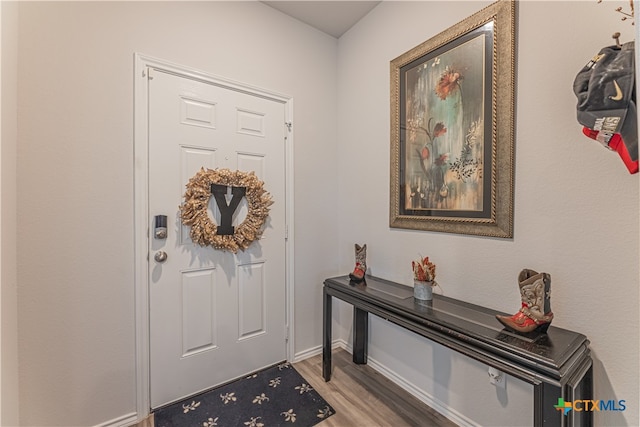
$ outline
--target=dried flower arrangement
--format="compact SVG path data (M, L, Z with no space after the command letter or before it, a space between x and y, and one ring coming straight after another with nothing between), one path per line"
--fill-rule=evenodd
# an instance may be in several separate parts
M433 282L436 276L436 266L434 263L430 262L429 257L422 257L416 261L412 261L412 265L414 276L414 280L418 281L422 281Z

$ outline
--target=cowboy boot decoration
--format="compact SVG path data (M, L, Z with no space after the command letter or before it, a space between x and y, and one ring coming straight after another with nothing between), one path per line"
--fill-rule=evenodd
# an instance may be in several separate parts
M537 273L536 271L528 269L523 269L520 273L518 279L522 303L521 309L515 314L511 316L496 315L497 320L501 322L506 328L516 332L520 332L525 333L533 331L546 332L554 316L551 311L550 302L550 289L551 281L549 273Z
M366 243L362 246L355 244L355 259L356 263L353 272L349 274L350 279L355 282L360 282L364 280L365 273L367 268L366 263Z

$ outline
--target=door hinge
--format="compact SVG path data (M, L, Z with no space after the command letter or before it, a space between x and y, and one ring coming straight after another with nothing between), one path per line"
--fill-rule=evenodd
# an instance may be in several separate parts
M149 80L153 80L152 70L154 69L147 67L142 72L142 76L143 78L147 78Z
M290 329L288 325L287 324L285 331L285 341L289 342Z

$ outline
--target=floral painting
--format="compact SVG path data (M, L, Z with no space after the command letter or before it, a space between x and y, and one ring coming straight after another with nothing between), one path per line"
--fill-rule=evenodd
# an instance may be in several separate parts
M406 87L404 125L406 132L406 148L404 152L405 173L404 180L406 193L404 199L406 209L431 209L483 211L483 175L485 146L484 135L484 88L486 35L482 33L476 37L440 55L435 56L405 71Z
M512 238L513 232L515 47L515 1L499 0L433 37L391 61L391 154L390 227Z

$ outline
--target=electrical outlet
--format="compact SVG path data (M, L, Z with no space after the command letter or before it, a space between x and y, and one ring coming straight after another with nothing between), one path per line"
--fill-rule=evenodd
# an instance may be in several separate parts
M490 384L500 388L505 388L506 382L506 374L492 367L490 367L488 371L489 379Z

